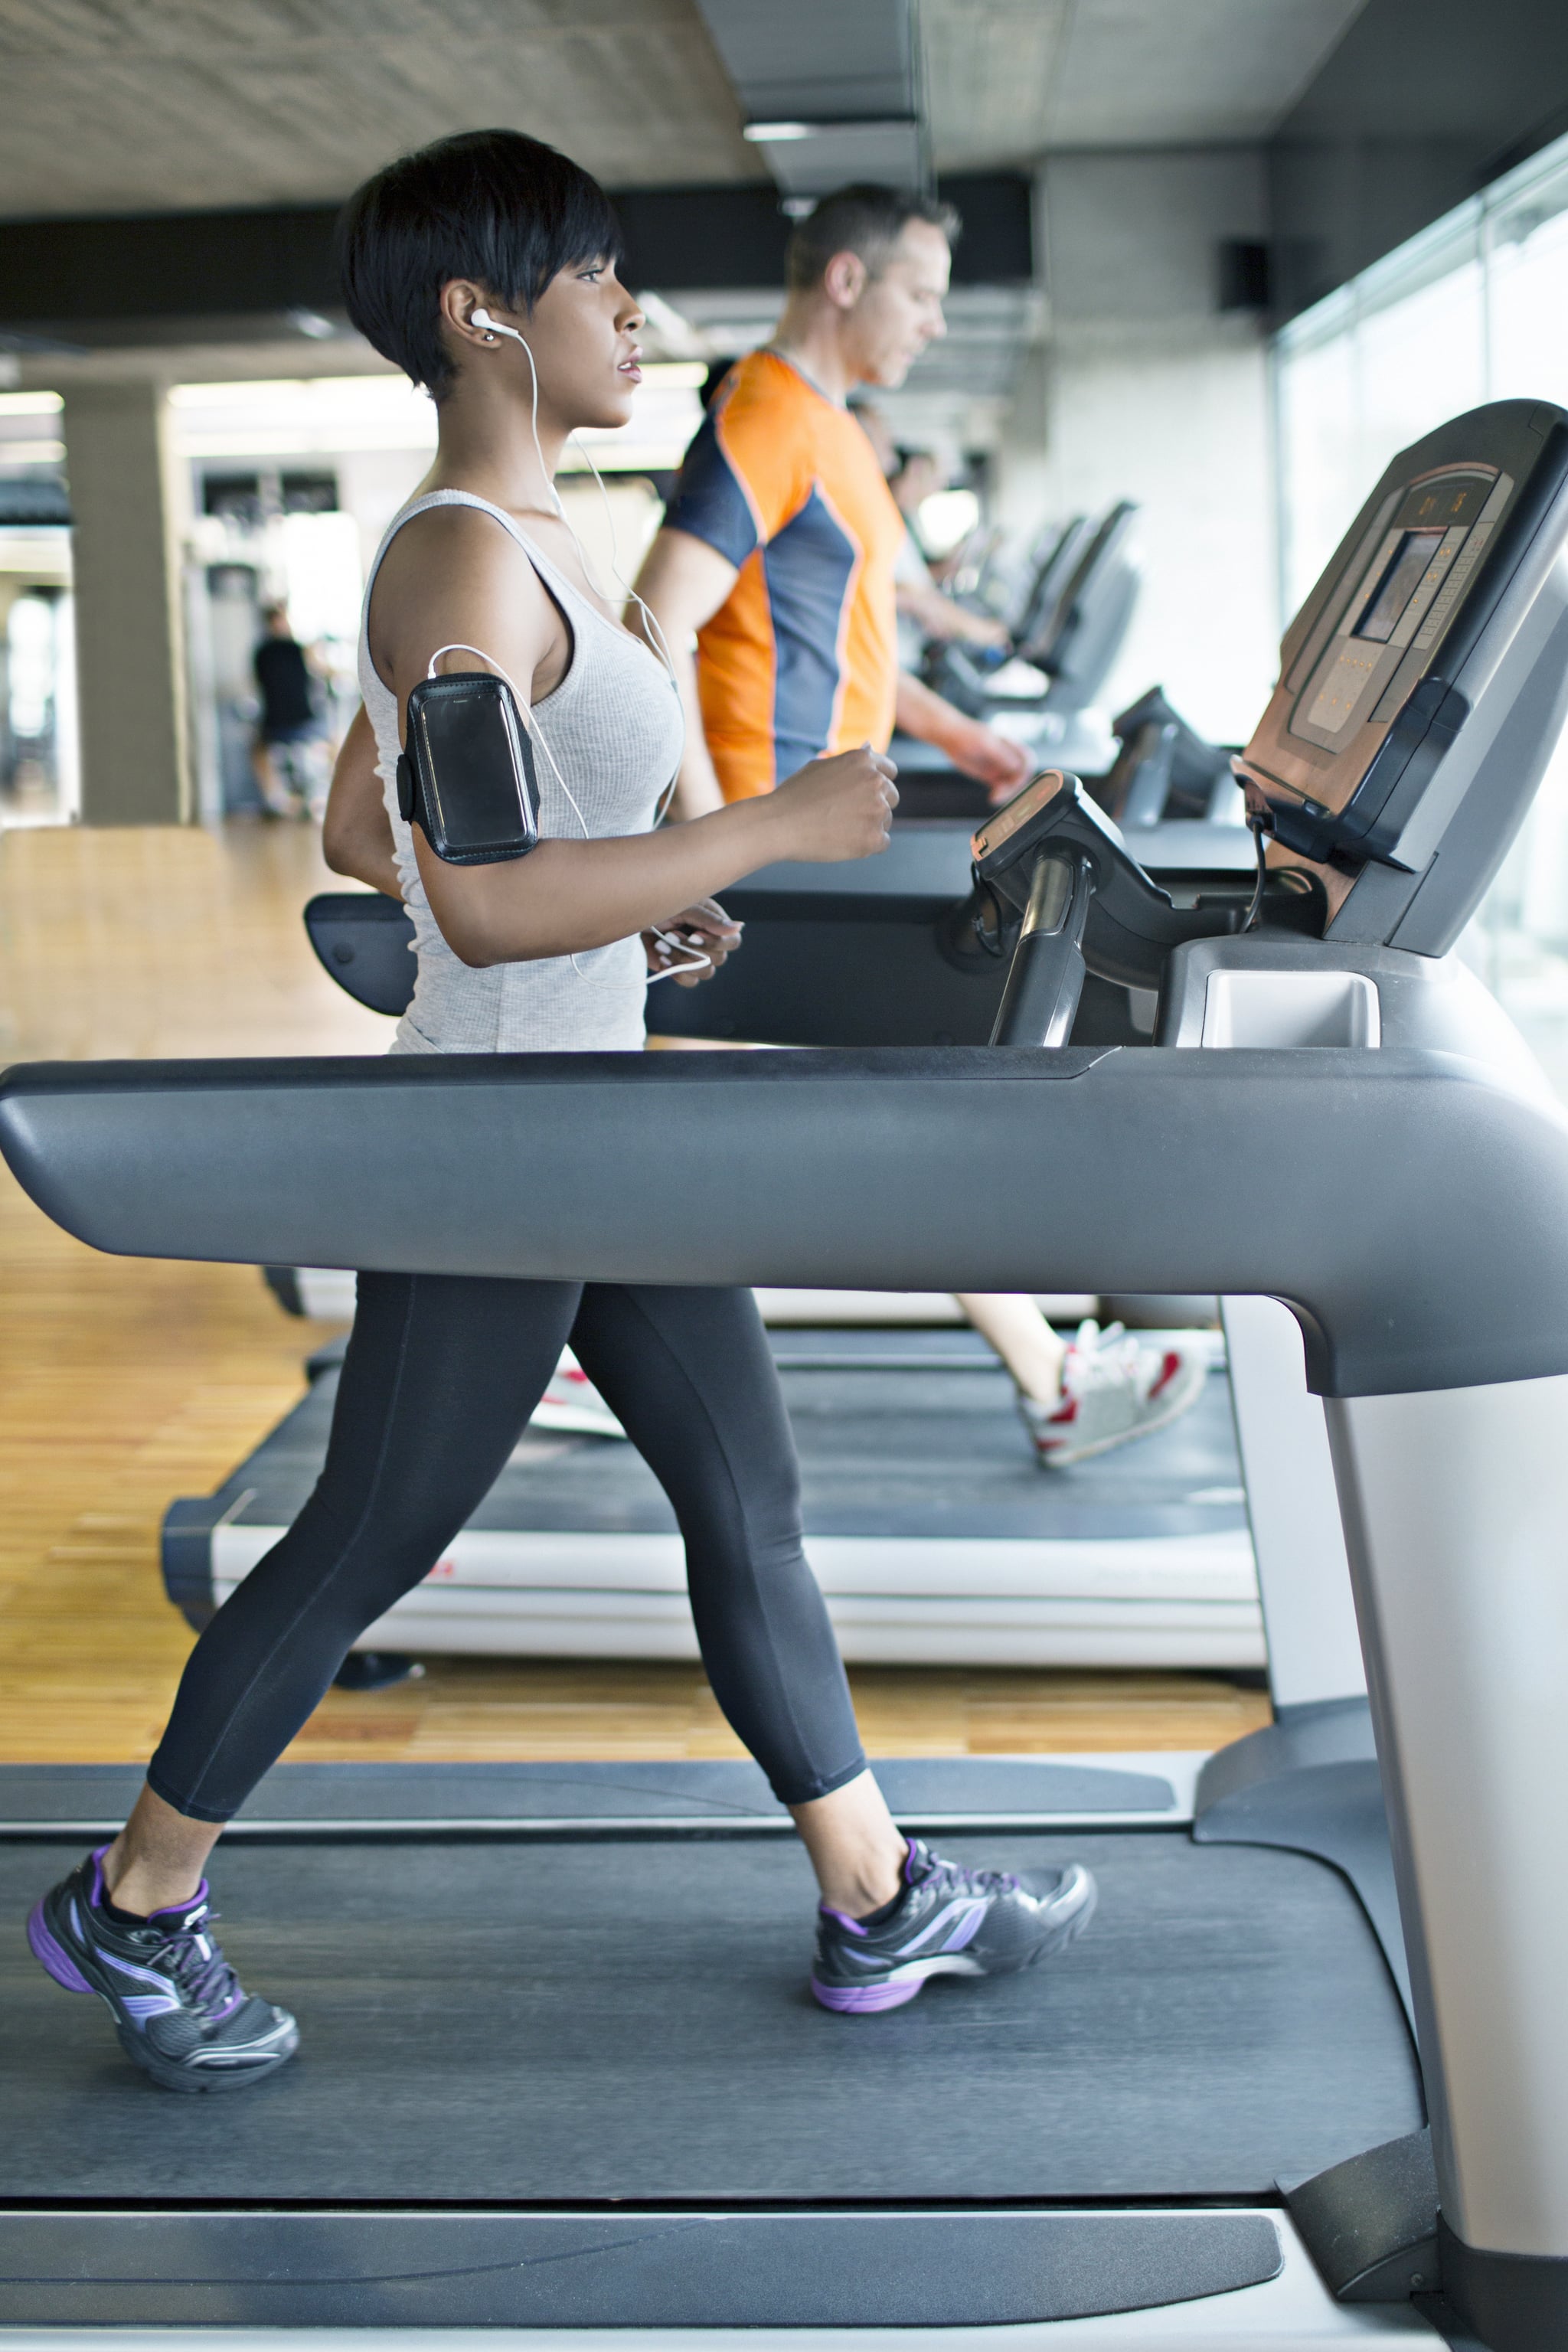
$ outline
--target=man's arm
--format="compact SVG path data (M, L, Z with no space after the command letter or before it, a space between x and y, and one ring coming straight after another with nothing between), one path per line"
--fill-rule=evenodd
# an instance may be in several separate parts
M670 814L683 822L722 808L724 800L706 742L699 694L694 644L696 633L726 603L738 576L737 567L707 542L688 532L666 526L658 532L637 577L637 593L655 616L678 681L685 716L685 747L677 787L670 804ZM626 613L626 626L659 651L644 614L634 602Z
M322 829L322 855L331 871L365 883L399 901L401 889L394 855L393 837L376 768L377 751L368 717L362 704L346 733L335 764Z
M1027 750L979 721L971 719L907 673L899 674L896 723L900 730L942 749L958 770L985 784L994 803L1011 797L1030 778L1035 763Z

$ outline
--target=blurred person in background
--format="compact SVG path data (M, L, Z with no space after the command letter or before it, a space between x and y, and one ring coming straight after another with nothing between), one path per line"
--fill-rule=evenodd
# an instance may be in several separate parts
M320 692L308 651L294 636L286 603L273 602L263 608L264 635L255 649L252 667L261 706L250 761L265 812L276 817L321 816L327 789L326 726L318 706Z
M995 616L971 611L942 592L918 534L918 514L923 500L946 487L943 470L933 451L899 448L883 411L869 403L854 403L852 410L870 442L906 527L894 568L900 667L904 672L915 672L930 642L957 642L1005 653L1011 647L1005 625Z

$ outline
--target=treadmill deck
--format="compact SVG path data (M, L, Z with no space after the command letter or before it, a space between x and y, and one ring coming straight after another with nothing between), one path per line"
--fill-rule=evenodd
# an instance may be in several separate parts
M1259 1667L1266 1654L1226 1376L1216 1367L1196 1408L1166 1431L1061 1474L1038 1471L1014 1408L1012 1383L979 1337L967 1330L794 1330L773 1335L802 1463L807 1543L846 1655L853 1661ZM425 1582L363 1635L361 1646L414 1651L694 1657L681 1545L668 1502L639 1456L624 1442L530 1429L492 1491ZM324 1453L337 1373L327 1360L304 1400L212 1496L174 1505L164 1530L170 1591L182 1601L222 1601L303 1507Z

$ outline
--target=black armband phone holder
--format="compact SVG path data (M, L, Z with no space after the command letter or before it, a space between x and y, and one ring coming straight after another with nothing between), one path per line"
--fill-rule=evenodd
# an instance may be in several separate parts
M408 696L406 748L397 760L398 810L406 823L419 824L434 854L448 864L480 865L516 859L533 850L539 838L539 799L531 744L508 683L497 676L478 672L444 675L421 680Z

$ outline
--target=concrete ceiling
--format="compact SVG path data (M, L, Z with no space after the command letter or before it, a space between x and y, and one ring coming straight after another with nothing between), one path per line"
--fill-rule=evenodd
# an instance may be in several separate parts
M1279 120L1359 13L1365 0L920 0L931 141L937 169L952 171L1032 159L1046 152L1078 149L1243 143L1261 141Z
M562 145L612 186L700 185L765 178L763 158L740 137L744 110L694 0L0 0L0 83L5 89L5 137L0 142L0 218L334 202L392 153L458 129L506 121ZM1279 120L1363 5L1363 0L921 0L931 152L938 169L976 169L1027 163L1049 149L1245 142L1261 137ZM797 29L792 0L742 0L774 35ZM851 49L859 0L837 10ZM816 37L808 46L818 68L829 60Z
M5 89L5 133L0 144L0 217L142 212L337 201L393 154L458 130L506 123L562 146L612 186L719 184L767 176L760 158L740 137L741 110L691 0L0 0L0 84Z

